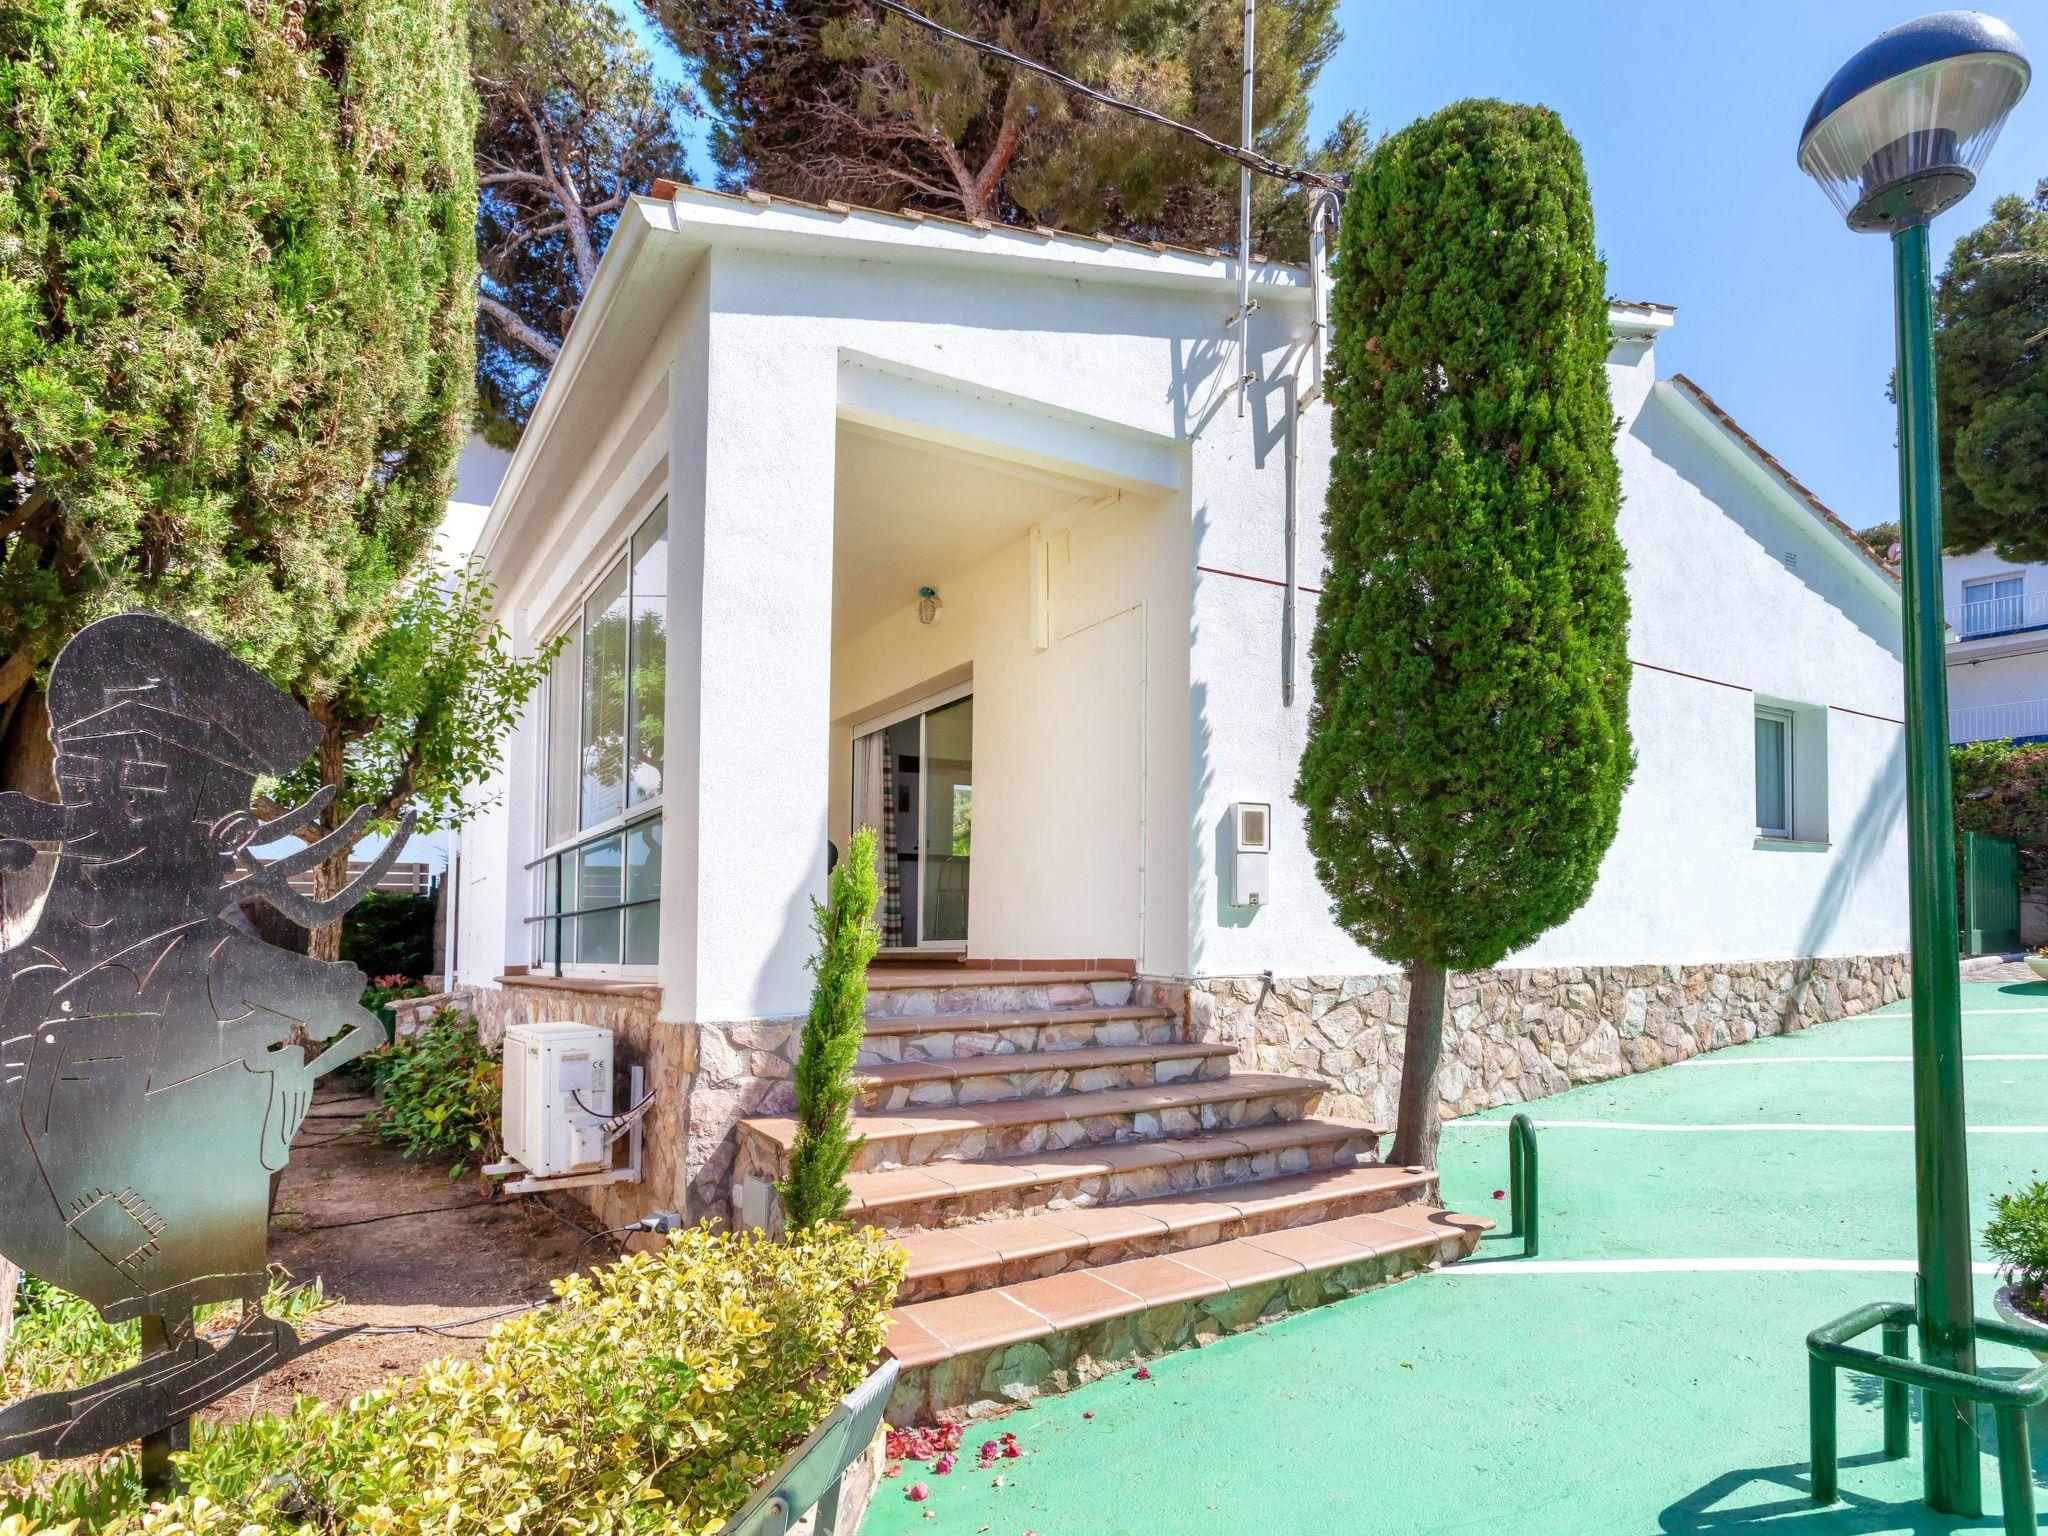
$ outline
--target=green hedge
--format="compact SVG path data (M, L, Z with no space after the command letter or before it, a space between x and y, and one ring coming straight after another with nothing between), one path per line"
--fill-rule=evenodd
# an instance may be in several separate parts
M2048 886L2048 743L2016 744L2005 740L1956 745L1950 752L1958 831L2010 837L2017 843L2020 883L2026 890Z
M179 1458L187 1490L177 1498L97 1525L108 1536L493 1536L503 1533L574 1532L594 1536L713 1533L879 1358L902 1253L870 1230L822 1226L786 1240L697 1228L677 1234L663 1251L629 1257L558 1283L559 1304L499 1323L478 1360L446 1360L339 1408L303 1397L290 1413L201 1428L192 1451ZM39 1527L19 1515L0 1520L0 1536L26 1536Z

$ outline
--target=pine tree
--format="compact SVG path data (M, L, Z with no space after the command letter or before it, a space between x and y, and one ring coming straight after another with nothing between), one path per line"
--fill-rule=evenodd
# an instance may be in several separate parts
M643 8L694 65L714 125L711 150L723 184L820 201L827 199L1219 247L1237 243L1238 172L1234 163L1178 135L1078 97L1063 87L848 0L642 0ZM1005 0L934 0L918 8L967 35L1003 45L1083 81L1235 142L1239 131L1241 7L1236 0L1139 0L1126 4L1059 0L1023 8ZM1257 25L1256 146L1269 157L1346 172L1364 150L1365 121L1349 115L1318 145L1308 138L1309 93L1340 39L1333 0L1263 0ZM1255 184L1253 249L1270 256L1297 260L1307 249L1305 200L1285 185L1260 177Z
M625 22L601 0L471 0L472 69L481 111L476 140L479 193L477 240L482 283L478 303L478 383L487 435L507 444L522 430L629 196L646 192L655 178L684 179L686 158L677 127L695 108L677 89L656 79L650 58Z
M1964 554L1988 547L2014 563L2048 562L2048 180L2028 199L2012 194L1995 201L1989 221L1959 240L1936 287L1936 370L1944 543L1951 553Z
M794 1072L798 1127L786 1181L780 1185L786 1227L793 1231L838 1218L849 1198L844 1179L862 1142L851 1135L852 1074L865 1026L866 973L881 940L874 913L879 893L873 828L862 828L852 837L845 857L832 872L826 902L813 902L813 917L820 948L810 963L816 978Z
M1408 973L1407 1034L1394 1162L1433 1164L1440 1122L1436 1087L1447 971L1489 967L1567 917L1586 901L1612 837L1633 760L1627 725L1627 598L1616 521L1620 492L1604 363L1609 348L1603 268L1594 248L1590 198L1578 145L1548 109L1466 100L1384 140L1355 179L1344 212L1333 302L1333 455L1324 526L1328 569L1315 623L1310 731L1296 787L1318 873L1344 931Z

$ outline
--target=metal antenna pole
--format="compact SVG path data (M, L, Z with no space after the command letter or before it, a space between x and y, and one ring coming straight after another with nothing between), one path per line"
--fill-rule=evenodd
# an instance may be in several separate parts
M1236 407L1240 419L1246 415L1249 386L1254 379L1250 344L1251 290L1250 285L1252 182L1251 166L1241 162L1240 178L1239 303L1236 318L1240 364ZM1255 0L1244 0L1242 30L1241 147L1246 153L1253 150L1255 27Z

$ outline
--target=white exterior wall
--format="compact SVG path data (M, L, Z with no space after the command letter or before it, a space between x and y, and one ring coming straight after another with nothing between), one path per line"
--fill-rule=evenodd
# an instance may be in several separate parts
M793 1014L805 1006L810 898L823 890L827 836L843 837L850 727L905 691L971 671L977 689L976 836L970 948L978 954L1132 955L1152 974L1341 974L1385 969L1332 926L1290 797L1307 714L1312 592L1297 599L1294 700L1282 702L1290 473L1298 509L1299 580L1315 586L1329 424L1320 405L1300 418L1298 464L1290 465L1293 373L1306 354L1307 296L1286 273L1263 272L1250 416L1231 403L1227 265L1104 269L1096 256L1009 255L1009 235L973 261L935 256L931 245L979 238L750 207L634 205L647 228L617 242L581 324L605 327L572 378L559 368L550 438L510 480L486 533L489 561L518 634L550 634L627 528L665 491L672 501L661 1016L710 1022ZM1853 568L1832 532L1672 386L1657 387L1647 347L1614 362L1632 594L1636 771L1616 845L1588 907L1511 964L1699 962L1902 950L1906 938L1896 601ZM1084 475L1127 491L1121 518L1074 531L1081 551L1053 591L1054 632L1110 621L1036 656L1026 634L1027 551L1015 543L948 581L946 622L925 631L904 611L834 648L830 622L836 436L842 420L890 429ZM526 955L522 866L537 847L538 731L530 720L512 744L504 806L474 830L462 975L483 982ZM1806 707L1827 743L1826 846L1760 849L1753 834L1752 715L1758 696ZM1223 905L1215 876L1223 816L1239 798L1273 806L1272 899L1254 914ZM1145 731L1137 728L1138 642L1122 612L1142 601L1147 631ZM1100 806L1094 837L1055 807Z
M1095 691L1072 716L1075 741L1104 734L1115 759L1047 750L1013 709L1007 740L1034 753L1027 766L1006 750L1021 792L1083 804L1097 774L1129 779L1130 826L1108 829L1096 863L1121 894L1053 913L1038 893L1056 888L1056 851L1037 833L1038 869L996 867L982 839L1025 848L1019 808L999 808L984 766L1005 743L1002 706L988 689L994 652L977 655L977 857L970 905L975 931L1035 920L1003 954L1054 943L1096 955L1138 952L1137 633L1149 631L1144 960L1159 970L1184 966L1187 797L1180 750L1186 719L1187 527L1217 515L1211 497L1238 519L1280 518L1281 480L1242 471L1249 431L1217 403L1231 358L1215 341L1224 285L1124 285L1081 280L1056 266L998 282L971 266L727 250L693 251L681 298L633 338L644 354L604 364L634 380L588 391L570 427L579 451L539 460L485 539L503 602L533 636L551 633L645 502L635 492L651 478L672 495L662 962L663 1016L715 1022L800 1012L808 995L809 900L823 889L836 738L831 723L886 690L879 679L834 693L829 604L835 434L849 391L846 370L903 381L920 419L906 429L943 438L949 391L960 393L954 431L1020 461L1055 462L1168 508L1145 533L1087 559L1056 588L1050 672L1089 680ZM537 852L538 718L512 741L501 856L514 873ZM501 950L473 943L464 955L464 980L486 981L526 956L522 895L506 906ZM1254 327L1271 374L1301 345L1266 316L1305 317L1305 293L1273 292ZM892 666L904 686L954 663L913 656ZM940 645L958 644L965 594L955 580ZM1042 677L1029 685L1049 708L1063 703ZM1113 928L1084 946L1094 912ZM1091 638L1067 633L1109 619Z
M1609 364L1625 497L1620 527L1631 565L1631 724L1639 761L1614 843L1588 905L1505 965L1686 963L1899 951L1907 942L1898 613L1834 537L1672 385L1654 387L1654 351L1625 342ZM1190 913L1195 973L1349 974L1386 967L1333 927L1290 793L1306 727L1306 690L1286 709L1272 666L1285 594L1278 584L1279 525L1199 527L1192 700L1193 868ZM1808 707L1826 725L1828 847L1760 844L1754 833L1753 714L1759 698ZM1239 798L1273 803L1272 902L1256 911L1226 906L1215 875L1228 805ZM1319 515L1327 451L1319 444L1304 455L1304 504ZM1305 599L1298 632L1299 672L1305 678L1313 602Z
M2048 734L2048 566L2015 564L1986 549L1970 555L1945 557L1943 564L1943 601L1950 627L1947 676L1952 740L1962 741ZM1968 639L1962 635L1965 584L1988 577L2019 575L2024 583L2020 621L2030 632Z
M1181 769L1188 691L1186 517L1175 501L1130 497L1084 515L1046 538L1046 646L1031 646L1032 550L1028 535L946 583L944 621L926 628L911 605L840 645L833 660L830 827L841 845L852 822L850 762L854 736L882 705L957 679L974 683L974 852L970 872L968 953L980 958L1122 958L1148 969L1176 971L1185 965L1185 779Z

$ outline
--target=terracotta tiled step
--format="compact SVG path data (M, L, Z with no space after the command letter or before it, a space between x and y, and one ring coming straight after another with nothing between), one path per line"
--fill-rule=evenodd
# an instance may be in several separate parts
M847 1215L893 1231L912 1231L999 1216L1040 1213L1050 1208L1083 1207L1355 1163L1373 1156L1383 1131L1362 1122L1310 1117L1207 1135L1083 1146L1007 1159L939 1162L918 1168L901 1168L850 1175Z
M1178 1042L1064 1049L1029 1053L1007 1053L871 1066L861 1070L854 1082L856 1109L863 1112L890 1112L909 1108L972 1104L1221 1078L1228 1073L1235 1047L1227 1043Z
M898 1301L908 1303L1006 1285L1131 1258L1167 1255L1232 1239L1380 1211L1434 1195L1435 1176L1429 1169L1365 1164L1089 1208L1061 1210L898 1236L909 1257Z
M863 1065L1079 1047L1161 1043L1178 1037L1178 1020L1166 1009L1130 1004L1119 1006L1088 1006L1003 1012L928 1014L870 1018L857 1060Z
M1385 1283L1429 1266L1469 1255L1491 1223L1419 1203L1187 1249L1171 1257L1144 1257L900 1307L892 1314L889 1347L903 1368L887 1412L892 1422L910 1423L942 1416L967 1417L1013 1405L1048 1390L1060 1391L1138 1362Z
M921 1166L936 1160L1017 1156L1072 1146L1217 1131L1299 1118L1326 1086L1318 1080L1270 1074L1235 1074L1218 1080L920 1110L904 1110L852 1117L852 1132L866 1138L853 1172L899 1165ZM739 1121L741 1136L765 1141L770 1161L780 1164L795 1136L795 1121L786 1117L761 1117Z
M982 972L963 970L958 973L875 971L869 972L865 1008L870 1019L933 1014L973 1014L1130 1005L1135 989L1134 977L1124 973L1094 970L1062 972Z

